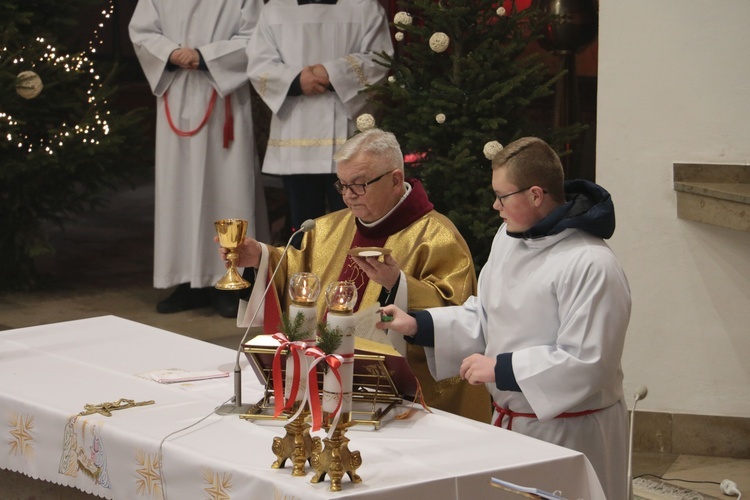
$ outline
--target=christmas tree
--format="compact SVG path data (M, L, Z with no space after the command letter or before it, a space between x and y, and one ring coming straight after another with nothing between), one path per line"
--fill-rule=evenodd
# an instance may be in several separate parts
M119 113L108 101L116 90L113 81L116 70L113 64L104 73L95 59L97 32L91 34L92 43L81 51L68 53L63 40L76 33L77 21L84 8L100 3L92 0L68 0L62 3L51 0L28 0L24 2L0 1L0 179L0 289L33 288L39 284L39 277L34 267L34 257L53 251L44 234L44 227L52 223L61 225L72 217L102 204L108 191L138 172L147 163L139 160L140 112ZM105 28L114 8L111 2L101 13L100 29Z
M554 93L554 84L563 74L551 75L541 57L526 49L538 39L547 19L531 6L519 11L514 1L499 2L491 0L411 0L402 2L393 20L396 49L393 57L380 55L381 62L390 68L390 75L386 82L368 87L374 94L376 125L397 135L407 158L408 173L422 180L436 209L451 219L467 241L478 269L486 262L492 240L501 222L492 206L494 197L491 187L491 159L494 150L520 137L532 135L546 139L556 150L583 130L578 124L553 131L551 124L533 120L532 105Z

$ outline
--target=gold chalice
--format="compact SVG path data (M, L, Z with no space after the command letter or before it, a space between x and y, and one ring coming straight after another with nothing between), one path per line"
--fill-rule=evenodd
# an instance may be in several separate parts
M248 225L247 220L235 219L223 219L215 222L215 228L217 232L220 245L228 250L227 259L231 264L224 276L215 284L215 288L222 290L238 290L250 287L250 283L241 276L237 270L236 261L239 256L235 251L244 240Z

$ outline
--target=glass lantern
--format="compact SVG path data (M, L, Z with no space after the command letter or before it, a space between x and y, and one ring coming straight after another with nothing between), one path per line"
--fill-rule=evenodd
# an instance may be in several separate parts
M350 281L338 281L330 284L327 288L325 296L328 307L330 313L339 314L351 314L357 301L357 292L356 285Z

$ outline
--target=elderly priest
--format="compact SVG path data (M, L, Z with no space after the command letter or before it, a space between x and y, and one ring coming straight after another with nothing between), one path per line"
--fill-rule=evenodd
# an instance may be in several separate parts
M241 301L237 326L263 326L266 333L277 332L281 312L287 308L286 284L294 273L304 271L316 273L323 284L345 280L354 281L358 290L357 310L375 304L394 304L413 310L448 305L460 305L475 292L476 280L472 259L465 241L451 222L435 210L420 182L413 179L405 180L402 151L394 135L377 129L370 129L349 139L335 154L338 181L334 184L348 208L317 218L314 230L305 233L299 249L291 247L282 261L283 249L263 244L248 237L239 248L237 266L257 269L257 278L248 302ZM490 416L490 402L483 388L470 385L456 377L436 382L429 373L424 347L407 344L400 335L393 335L394 346L405 355L420 383L426 403L430 406L485 422ZM349 248L382 246L392 251L381 259L377 257L356 257L349 254ZM279 269L254 325L249 325L277 264ZM325 301L319 300L317 306L320 319L325 311ZM222 258L226 259L227 249L219 248Z

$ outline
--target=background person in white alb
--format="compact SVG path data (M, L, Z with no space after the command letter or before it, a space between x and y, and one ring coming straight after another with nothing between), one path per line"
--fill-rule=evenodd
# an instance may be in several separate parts
M263 4L262 0L139 0L129 25L130 37L141 66L156 99L155 212L154 284L157 289L178 286L171 295L157 304L157 311L166 314L213 304L222 316L235 317L238 304L237 293L216 291L213 286L226 270L216 261L213 241L215 220L227 218L241 218L249 221L249 234L268 239L268 219L254 138L251 108L251 89L246 75L247 61L246 48Z
M290 206L291 229L298 229L303 221L345 208L340 195L332 186L336 180L334 154L355 131L356 118L366 109L366 95L361 92L367 85L377 83L386 76L388 69L374 61L374 54L381 52L392 53L393 49L385 11L376 0L270 0L264 7L248 49L248 75L253 85L272 113L268 142L262 169L263 173L281 176Z

